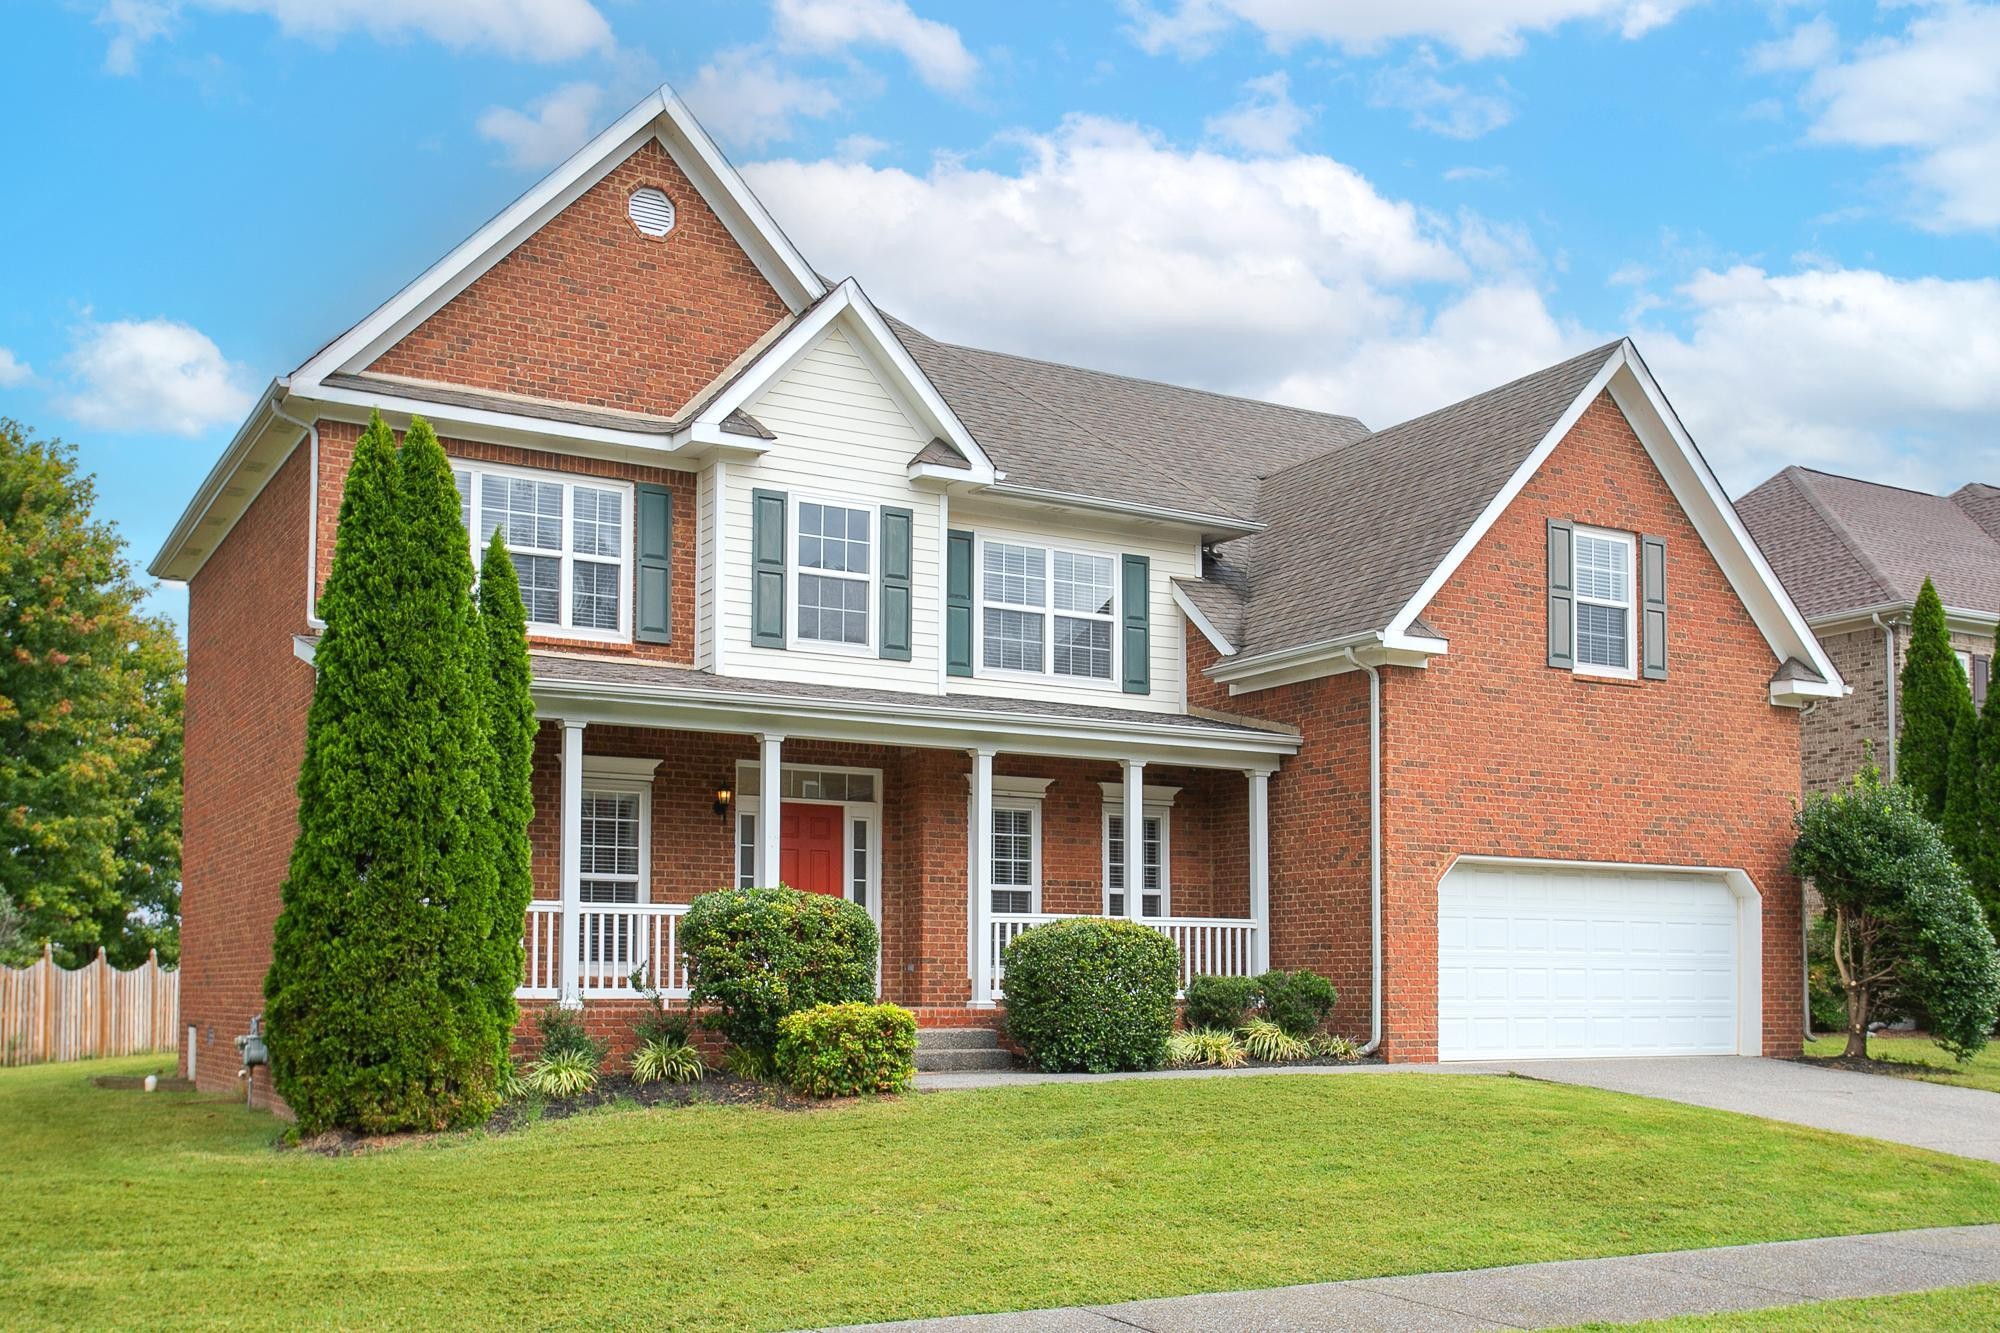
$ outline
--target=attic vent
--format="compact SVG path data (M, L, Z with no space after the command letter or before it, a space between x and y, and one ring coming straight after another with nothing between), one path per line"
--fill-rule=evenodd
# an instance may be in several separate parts
M653 187L641 187L631 194L628 205L628 215L635 228L647 237L665 237L675 225L675 211L673 203L661 190Z

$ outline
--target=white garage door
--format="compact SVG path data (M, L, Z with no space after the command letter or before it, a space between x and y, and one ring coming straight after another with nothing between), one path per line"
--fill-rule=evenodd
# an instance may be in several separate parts
M1602 869L1581 870L1459 863L1445 876L1439 891L1439 1052L1441 1060L1733 1053L1738 1049L1739 941L1736 898L1720 876Z

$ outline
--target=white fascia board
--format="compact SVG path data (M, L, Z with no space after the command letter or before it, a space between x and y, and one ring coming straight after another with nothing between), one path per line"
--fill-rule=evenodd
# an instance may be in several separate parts
M1360 669L1360 664L1424 669L1431 658L1449 650L1448 640L1407 635L1389 636L1380 630L1245 658L1228 659L1211 666L1204 674L1228 686L1230 695L1239 695L1313 679L1343 674Z
M1189 529L1200 534L1204 540L1225 541L1261 532L1267 526L1261 522L1118 499L1076 494L998 481L982 489L982 497L1022 501L1064 509L1078 509Z
M732 412L745 407L801 360L836 321L883 375L885 386L924 428L950 442L971 464L957 479L980 485L991 484L997 477L990 459L886 324L854 279L849 277L799 319L750 366L702 409L692 423L692 429L717 428Z
M1631 424L1708 549L1780 662L1796 656L1823 678L1833 698L1845 692L1845 682L1737 515L1736 510L1634 347L1628 339L1620 345L1620 373L1609 385L1614 400Z
M913 482L924 483L932 488L972 485L968 469L929 463L912 463L906 469L906 477Z
M1218 652L1226 658L1236 655L1237 648L1201 610L1191 597L1175 582L1170 580L1169 585L1173 599L1183 612Z
M403 289L308 360L290 377L303 388L315 389L326 374L362 368L509 253L623 161L648 138L658 138L795 312L825 293L825 284L804 260L671 89L662 85Z
M180 559L183 547L195 534L259 439L277 421L269 413L284 389L285 381L273 378L260 395L217 462L211 468L147 568L153 577L180 583L192 578L213 548L213 542L194 565L184 568ZM265 470L265 481L278 470L274 467Z
M1816 701L1844 697L1852 692L1852 687L1842 683L1795 681L1772 681L1769 687L1769 699L1774 706L1801 707Z
M298 416L300 410L329 419L366 421L369 411L379 410L391 425L406 425L410 416L421 415L441 434L565 453L587 453L578 444L604 446L622 451L612 456L624 461L642 461L655 466L687 466L669 457L689 442L687 432L662 433L575 424L514 413L432 401L413 393L399 393L390 388L375 392L321 384L308 393L288 396L286 406Z
M1909 601L1883 603L1837 612L1809 621L1809 626L1817 635L1847 633L1865 630L1880 633L1874 618L1878 616L1884 621L1899 623L1907 620L1914 611L1914 603ZM1981 637L1993 637L2000 612L1948 606L1944 607L1948 630Z

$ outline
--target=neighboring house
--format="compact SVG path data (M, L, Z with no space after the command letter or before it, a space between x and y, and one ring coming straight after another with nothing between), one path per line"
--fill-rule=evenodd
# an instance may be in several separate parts
M676 923L693 895L723 884L785 883L862 903L882 926L881 992L929 1025L993 1025L1003 945L1028 926L1066 914L1131 915L1170 934L1189 973L1313 967L1339 985L1338 1025L1396 1058L1791 1051L1801 1026L1801 894L1786 868L1802 706L1843 688L1629 342L1613 343L1428 416L1373 434L1357 421L942 343L880 314L853 280L829 283L798 253L671 93L662 89L386 304L266 390L151 567L189 585L183 996L189 1066L209 1089L234 1078L231 1040L256 1013L289 849L321 587L352 446L369 410L430 419L457 465L466 522L478 538L504 528L529 601L540 743L524 1002L579 1000L605 1030L634 1016L630 970L683 992Z
M1737 501L1743 521L1853 692L1849 697L1818 702L1804 711L1802 785L1807 792L1829 790L1846 784L1869 758L1893 777L1899 721L1900 678L1914 604L1925 577L1932 579L1946 608L1949 631L1977 704L1983 704L1991 675L1996 620L2000 620L2000 488L1978 483L1965 485L1947 497L1788 466Z

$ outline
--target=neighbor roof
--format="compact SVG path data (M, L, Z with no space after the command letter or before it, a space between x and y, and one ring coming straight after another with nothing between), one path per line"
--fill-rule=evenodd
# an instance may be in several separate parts
M1968 485L1949 497L1792 466L1773 476L1737 501L1739 514L1801 611L1816 621L1858 611L1913 603L1926 576L1932 579L1943 602L1950 607L2000 616L2000 542L1993 529L2000 524L2000 491L1983 484Z

